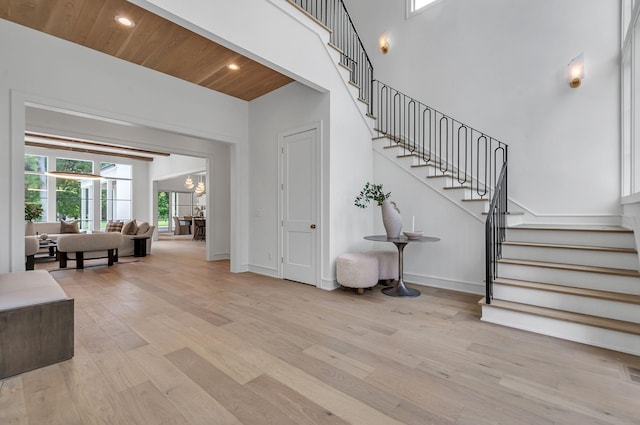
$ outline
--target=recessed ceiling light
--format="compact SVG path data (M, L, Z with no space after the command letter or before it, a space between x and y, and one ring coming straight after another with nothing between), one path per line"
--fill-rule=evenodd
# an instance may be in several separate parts
M235 71L240 69L240 68L237 64L233 63L232 63L227 66L228 68L229 69Z
M126 27L131 28L135 26L135 22L131 19L125 16L121 15L117 15L116 17L115 15L115 21L121 25Z

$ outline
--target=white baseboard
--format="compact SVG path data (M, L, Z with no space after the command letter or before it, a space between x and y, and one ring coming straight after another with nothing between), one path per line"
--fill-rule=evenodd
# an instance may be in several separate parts
M249 265L247 264L238 265L234 265L232 261L230 272L231 271L233 273L239 273L248 272L249 270Z
M277 268L269 267L254 265L249 265L248 270L249 271L254 273L271 277L278 279L280 278L279 276L279 272Z
M324 290L331 291L332 291L340 287L336 279L330 280L326 279L322 279L321 278L320 283L317 287Z
M230 257L229 253L221 253L219 254L214 254L212 258L207 261L229 260L230 258Z
M405 282L419 285L444 289L460 292L482 295L485 293L485 287L484 283L474 282L468 282L428 276L409 273L404 273L404 280Z

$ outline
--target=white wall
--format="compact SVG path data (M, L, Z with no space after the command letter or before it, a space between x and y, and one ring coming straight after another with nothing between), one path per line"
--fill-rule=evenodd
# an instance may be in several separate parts
M322 138L319 142L325 147L329 142L328 124L329 120L329 96L325 93L320 93L298 83L292 83L276 91L270 93L250 102L250 167L251 171L250 208L251 215L250 224L250 263L252 271L278 276L279 253L278 236L280 230L278 213L279 185L279 133L310 127L322 122Z
M231 178L231 185L237 187L246 185L247 168L248 108L247 103L111 57L0 19L0 51L4 52L0 66L0 185L0 197L11 201L0 205L0 220L11 223L11 237L0 241L0 273L24 268L23 243L23 137L26 124L25 104L36 105L40 108L70 111L102 118L199 138L199 144L184 147L188 154L197 154L204 157L212 155L208 139L234 144L234 174ZM233 211L232 234L239 236L233 243L237 250L232 253L232 269L245 269L249 256L240 249L247 246L247 240L240 240L244 232L233 232L234 226L246 229L248 199L230 192L230 207ZM134 141L133 145L141 147L155 147L170 151L177 148L174 138L161 137L145 142ZM146 204L151 205L151 193ZM208 245L208 252L216 250Z
M599 216L619 216L619 77L618 56L620 39L619 20L619 2L608 0L444 0L409 19L405 19L405 1L367 0L344 0L374 64L376 78L508 144L509 148L509 189L511 198L539 216L540 220L552 221L559 216L589 216L585 220L598 220ZM580 89L570 89L566 75L567 63L581 52L585 53L586 77ZM385 31L390 35L390 51L384 56L376 47L378 36Z
M149 9L223 45L233 48L315 89L329 93L329 118L325 124L329 142L323 146L323 160L322 167L323 183L322 228L322 259L321 285L326 288L335 288L335 257L341 253L358 249L363 246L362 236L372 231L372 211L364 212L353 206L353 200L366 181L372 179L372 158L371 135L355 100L349 93L334 56L335 52L327 47L328 33L284 0L244 0L241 5L237 2L202 0L176 2L168 0L132 0L137 4ZM270 261L264 262L265 248L272 243L272 236L278 229L270 229L267 243L256 248L256 260L266 267L274 267ZM263 134L261 138L275 137L275 134Z
M440 242L430 243L411 243L404 249L404 273L406 281L425 285L481 294L484 290L484 225L478 220L433 189L427 186L408 171L403 170L385 156L375 153L374 158L375 177L377 182L382 182L386 192L391 192L390 199L397 203L403 222L403 231L411 230L413 217L415 217L416 230L422 230L426 235L440 238ZM376 234L385 234L379 206L370 207L375 213ZM371 249L395 250L394 246L389 243L372 243Z

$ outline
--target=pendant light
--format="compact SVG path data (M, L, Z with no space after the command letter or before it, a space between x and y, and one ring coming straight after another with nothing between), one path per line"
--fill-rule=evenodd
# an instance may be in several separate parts
M205 185L201 178L201 175L199 175L198 178L198 183L195 190L195 194L197 197L201 197L202 195L206 193L205 186Z
M185 181L184 186L188 189L192 189L194 188L194 184L192 178L191 180L190 174Z

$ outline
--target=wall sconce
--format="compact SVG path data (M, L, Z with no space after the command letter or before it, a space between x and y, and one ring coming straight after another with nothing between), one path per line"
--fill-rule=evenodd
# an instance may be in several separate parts
M379 47L383 54L387 53L389 49L389 40L387 35L386 32L385 32L380 35L379 40Z
M571 88L576 88L580 86L585 75L584 58L584 53L580 53L580 54L570 61L568 65L568 72L569 84Z

